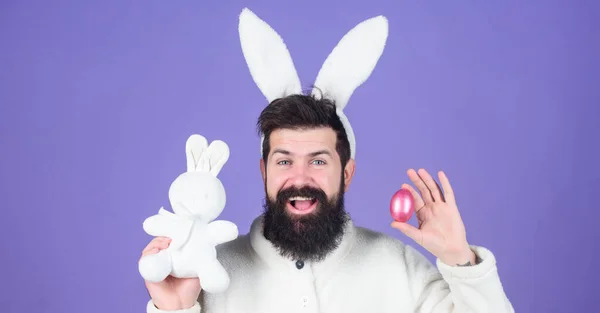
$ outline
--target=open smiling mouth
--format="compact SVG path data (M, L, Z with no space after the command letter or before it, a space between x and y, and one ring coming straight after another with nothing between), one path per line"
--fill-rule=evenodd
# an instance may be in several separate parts
M295 214L307 214L311 212L316 208L317 202L316 198L304 197L291 197L288 201L287 205L289 210Z

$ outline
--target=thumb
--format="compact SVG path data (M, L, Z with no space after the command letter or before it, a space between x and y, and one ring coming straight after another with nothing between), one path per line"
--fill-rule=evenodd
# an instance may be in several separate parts
M400 231L405 235L413 240L420 245L422 244L422 235L421 230L407 223L397 222L393 222L391 226L396 229Z

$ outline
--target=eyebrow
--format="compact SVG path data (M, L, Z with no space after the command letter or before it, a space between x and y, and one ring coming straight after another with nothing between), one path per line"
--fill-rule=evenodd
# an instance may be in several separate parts
M320 155L327 155L331 157L332 157L331 153L327 150L321 150L317 151L309 153L310 158L311 157L314 157ZM275 149L272 154L274 155L278 153L281 154L287 155L291 155L292 153L289 151L282 149Z
M309 154L309 156L314 157L320 155L327 155L331 157L332 156L330 152L327 150L318 150L320 151L313 152Z

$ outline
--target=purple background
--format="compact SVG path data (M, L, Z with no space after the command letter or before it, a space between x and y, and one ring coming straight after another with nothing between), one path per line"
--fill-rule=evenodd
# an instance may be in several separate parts
M172 180L185 169L184 142L192 132L228 142L232 153L220 176L228 191L228 205L221 218L233 220L244 234L261 208L263 192L259 169L259 138L254 132L256 116L267 103L251 79L241 52L237 30L237 16L246 5L273 26L286 39L304 85L309 87L329 51L347 31L362 20L382 13L390 19L390 38L385 52L369 81L355 92L346 110L357 135L357 173L348 195L348 208L357 223L414 243L389 226L388 199L406 179L405 169L420 166L434 172L444 168L453 184L471 243L486 246L496 254L506 291L518 312L592 312L600 278L596 269L598 245L599 132L599 46L596 38L598 5L584 5L582 1L495 1L444 2L406 1L225 1L110 1L3 1L0 5L0 196L2 203L0 230L2 276L0 288L0 312L28 312L143 312L148 297L137 269L138 254L151 238L142 231L142 221L168 203L167 190Z

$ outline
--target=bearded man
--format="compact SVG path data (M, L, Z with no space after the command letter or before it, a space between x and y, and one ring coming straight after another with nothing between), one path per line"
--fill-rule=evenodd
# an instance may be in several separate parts
M348 137L332 101L307 95L291 95L272 102L262 112L258 120L258 129L264 137L260 165L266 194L263 214L256 218L249 233L218 247L218 256L231 278L230 286L224 293L210 294L202 292L201 283L197 278L181 279L170 277L159 283L145 282L152 300L148 301L147 312L209 313L242 312L272 313L279 312L359 312L398 313L402 312L439 313L463 312L482 313L496 312L507 313L514 311L504 292L497 270L494 255L486 248L469 245L448 178L440 171L441 189L427 171L410 169L407 173L416 189L407 184L402 186L414 194L420 228L403 223L391 224L438 257L435 266L415 249L397 239L355 225L344 207L344 195L351 183L356 166L351 154ZM157 237L144 250L143 255L153 254L169 246L169 238Z
M363 21L344 36L324 63L315 81L315 87L310 95L304 94L290 54L281 37L266 22L245 8L240 15L239 33L243 52L253 78L269 102L258 118L258 129L262 138L260 168L265 189L264 212L254 220L249 233L217 247L218 258L230 276L230 283L226 291L219 293L202 292L202 282L198 278L182 279L170 277L159 283L145 282L151 298L147 305L147 312L210 313L269 313L294 312L363 313L367 312L388 313L514 313L513 308L504 291L498 273L494 255L487 249L469 244L449 180L443 172L438 172L441 188L427 171L410 169L406 173L414 186L403 185L414 197L419 228L398 221L391 224L437 258L435 266L415 249L399 240L375 231L356 226L344 208L344 198L355 172L356 139L348 119L343 111L354 90L368 78L382 53L388 34L387 18L380 16ZM170 238L154 238L141 255L154 254L169 246ZM377 208L363 208L375 212Z

